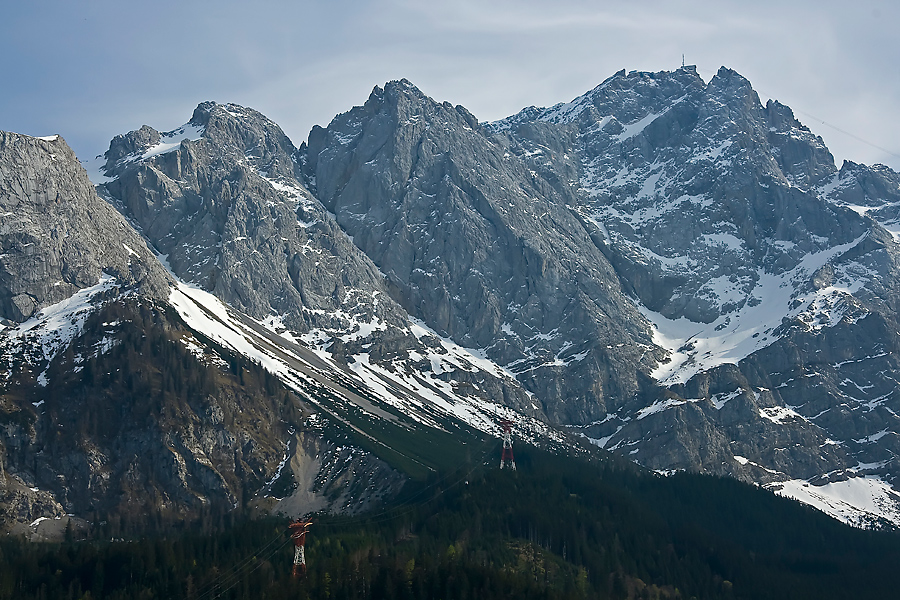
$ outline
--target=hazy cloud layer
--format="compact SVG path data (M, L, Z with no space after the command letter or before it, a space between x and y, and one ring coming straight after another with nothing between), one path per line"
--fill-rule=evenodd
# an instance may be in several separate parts
M0 66L5 80L0 100L0 128L36 135L61 133L82 157L104 152L111 136L148 124L165 131L186 122L196 104L207 99L253 106L280 124L298 145L312 126L365 101L372 87L404 76L437 99L464 105L483 121L505 117L528 105L545 106L572 99L621 69L655 71L680 67L682 55L708 80L722 64L748 77L763 100L773 97L792 107L800 120L825 139L838 161L881 162L900 170L900 125L895 118L900 107L900 79L896 76L900 47L895 40L900 8L896 2L671 1L617 2L498 0L431 3L409 0L302 2L168 1L133 3L104 0L37 0L4 6L4 35L0 37Z

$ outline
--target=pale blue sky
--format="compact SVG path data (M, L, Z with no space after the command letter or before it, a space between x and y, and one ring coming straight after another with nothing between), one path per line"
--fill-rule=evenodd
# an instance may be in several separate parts
M898 77L900 4L892 1L645 1L615 2L503 0L456 0L438 3L408 0L255 1L160 0L138 3L109 0L34 0L4 3L0 44L0 129L36 135L62 134L82 159L104 152L113 136L146 124L165 131L183 124L200 101L234 102L255 108L279 123L298 146L314 123L326 125L333 116L365 101L373 86L404 77L438 100L464 105L483 122L505 117L528 105L545 106L575 98L620 69L657 71L678 68L683 53L706 80L723 64L738 71L750 80L764 101L771 96L792 107L799 118L824 139L839 163L845 158L866 163L882 162L900 171L900 81Z

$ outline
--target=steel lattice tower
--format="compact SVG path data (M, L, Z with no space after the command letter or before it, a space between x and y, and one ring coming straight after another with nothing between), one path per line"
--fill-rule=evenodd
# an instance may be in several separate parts
M299 518L289 524L290 537L294 542L295 548L292 575L295 579L306 573L305 546L305 538L313 521L304 521Z
M510 420L504 419L499 422L503 430L503 444L501 457L500 468L502 469L507 467L516 470L516 466L513 454L512 443L512 427L514 423Z

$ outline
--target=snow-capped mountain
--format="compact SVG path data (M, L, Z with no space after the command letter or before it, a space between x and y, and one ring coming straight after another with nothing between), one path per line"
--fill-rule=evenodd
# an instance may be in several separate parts
M618 398L630 398L640 390L639 372L651 369L658 358L650 332L635 305L623 294L614 269L592 240L582 222L566 206L565 198L529 170L526 163L498 145L465 109L435 102L404 80L375 89L365 104L335 118L327 129L314 129L299 156L303 171L322 203L384 275L389 292L413 316L466 347L475 347L514 376L533 396L532 403L554 423L581 423L603 417Z
M897 412L897 244L873 217L890 227L898 177L884 167L870 168L847 164L838 172L826 147L781 104L771 101L763 106L747 80L724 68L707 84L689 67L670 73L618 73L575 101L545 109L531 108L490 126L502 140L571 198L569 206L593 227L593 237L652 326L654 343L668 355L649 372L670 394L649 404L625 404L585 432L605 447L628 452L640 463L659 469L698 468L763 482L787 480L846 481L865 489L871 483L855 476L864 472L890 483L896 478Z
M412 319L389 297L377 269L293 175L295 150L276 126L248 108L210 103L198 107L191 124L163 135L147 127L112 141L110 151L91 167L109 204L100 200L65 143L18 136L15 141L35 151L25 159L10 146L2 158L11 164L26 163L29 170L9 168L8 205L28 204L19 219L4 221L4 264L14 284L17 272L31 273L31 263L16 260L35 244L20 241L42 219L72 235L58 236L89 249L80 259L96 268L77 281L83 289L69 297L37 296L29 316L7 310L0 344L4 360L2 387L6 420L2 486L5 525L34 523L69 513L82 517L113 514L124 520L153 510L171 516L196 514L204 506L263 506L292 514L313 510L359 511L397 492L406 477L386 465L382 457L419 475L449 459L459 446L483 442L481 431L496 432L500 418L517 417L520 435L552 442L562 437L541 421L517 414L495 398L532 407L528 395L507 371ZM55 214L28 196L31 183L18 180L38 181L38 198L46 196L44 181L54 181L54 200L67 210ZM151 273L142 279L121 274L124 264L137 274ZM31 260L59 260L49 249ZM132 226L136 226L158 254L153 254ZM53 175L59 161L64 175ZM117 204L127 221L109 205Z
M91 236L87 275L46 277L22 256L68 262L73 249L27 244L37 219L3 222L0 292L7 414L30 426L5 429L5 482L46 495L44 504L4 501L30 519L55 502L56 512L105 506L101 474L133 471L153 485L166 507L212 498L233 506L275 496L286 513L310 507L357 511L400 486L403 478L383 461L413 472L441 460L441 443L468 444L497 431L496 419L514 418L519 436L557 446L574 434L659 472L685 469L728 475L771 487L857 524L900 523L897 396L898 284L897 208L900 204L900 176L886 168L847 163L838 171L824 143L776 101L763 106L747 80L724 67L708 84L687 66L671 73L619 73L570 103L534 108L485 126L464 108L431 100L405 79L375 88L367 101L318 128L297 149L279 127L254 110L231 104L202 103L183 127L162 133L147 126L113 139L106 154L85 164L106 204L98 200L62 142L10 136L31 149L27 157L0 140L0 172L8 201L83 234L78 216L46 212L42 178L63 155L68 179L52 178L61 206L105 206L113 220ZM132 324L151 324L207 382L217 381L225 392L196 399L165 381L137 377L160 395L155 434L135 434L136 426L98 437L99 425L79 438L83 478L51 461L43 472L24 465L49 444L53 424L67 423L62 402L39 395L74 388L84 404L102 383L73 383L89 363L109 376L129 366L113 348L137 347ZM141 439L167 475L154 475L146 462L115 462L126 431ZM268 392L239 391L252 378ZM273 376L288 396L273 401Z
M198 107L186 128L202 132L197 141L185 140L163 153L143 144L129 154L117 151L120 143L129 148L138 131L112 141L105 173L109 181L100 188L166 257L176 278L205 291L290 342L300 343L319 362L332 362L368 385L378 397L422 421L434 424L427 412L454 413L456 399L464 397L477 405L504 397L504 404L540 415L519 383L509 373L440 337L410 317L392 296L384 276L304 183L298 163L299 152L276 125L255 111L232 105L204 104Z

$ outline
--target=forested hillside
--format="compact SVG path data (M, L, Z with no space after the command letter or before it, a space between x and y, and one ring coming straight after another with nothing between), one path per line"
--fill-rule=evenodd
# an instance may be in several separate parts
M616 598L888 598L899 583L894 565L900 557L900 537L895 533L852 529L798 503L732 480L686 474L664 477L642 473L612 458L562 459L531 448L517 447L518 471L498 470L494 455L500 444L487 443L484 458L453 472L436 473L429 481L408 488L395 505L365 517L317 517L307 541L308 573L300 580L290 579L292 547L286 533L287 520L252 520L233 514L205 520L201 528L169 532L150 539L110 541L108 528L95 531L96 539L44 546L6 538L1 544L0 599L76 598L170 598L174 599L245 598Z

